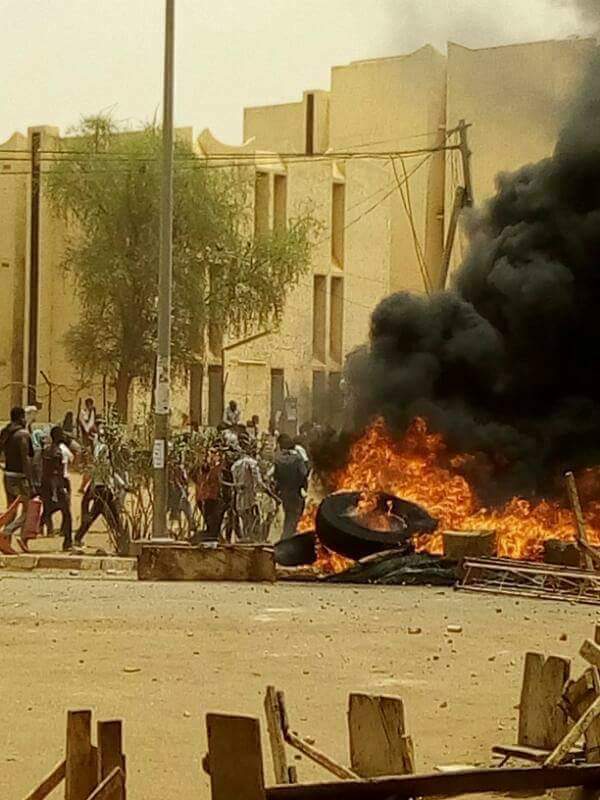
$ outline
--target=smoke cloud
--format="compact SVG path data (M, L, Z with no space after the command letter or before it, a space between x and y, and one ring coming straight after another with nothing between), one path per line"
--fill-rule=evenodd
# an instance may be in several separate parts
M428 297L399 293L384 299L372 314L370 343L349 356L345 370L349 388L350 429L360 431L374 418L382 415L393 432L400 436L415 415L425 416L433 429L443 433L453 451L479 454L478 491L485 502L500 502L513 495L549 494L555 479L566 470L600 464L600 57L595 57L551 157L497 178L497 193L474 221L470 249L451 290Z

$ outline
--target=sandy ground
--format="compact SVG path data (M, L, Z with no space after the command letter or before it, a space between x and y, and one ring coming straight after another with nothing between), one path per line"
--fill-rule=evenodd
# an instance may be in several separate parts
M292 726L339 760L348 760L345 715L348 693L354 690L398 695L405 699L409 730L414 736L419 770L450 763L487 764L494 743L514 743L523 654L528 649L574 656L582 639L590 635L600 611L589 607L471 595L430 588L334 587L309 585L145 584L112 578L72 577L41 573L0 576L0 690L2 698L2 724L0 728L0 794L4 800L20 799L63 757L65 709L90 707L102 718L124 717L131 800L190 800L208 796L207 780L199 766L205 747L204 714L212 710L261 716L263 690L269 682L286 691ZM297 762L301 779L314 779L323 774L303 760ZM462 624L462 634L447 635L447 624ZM408 627L421 627L422 633L411 634Z

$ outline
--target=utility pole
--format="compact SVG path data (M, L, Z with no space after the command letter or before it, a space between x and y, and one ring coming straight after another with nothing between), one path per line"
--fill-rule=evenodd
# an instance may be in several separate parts
M173 101L174 79L174 34L175 0L166 0L162 143L162 165L158 299L158 328L153 459L154 477L153 485L154 495L153 536L157 538L164 537L167 528L168 471L167 466L170 402L170 375L172 268L173 194Z
M471 171L470 166L471 153L468 142L467 133L470 126L463 118L456 129L459 136L459 144L458 149L461 155L464 186L456 186L454 201L448 226L448 230L442 260L439 289L444 290L446 286L454 243L462 210L466 207L472 207L474 202Z

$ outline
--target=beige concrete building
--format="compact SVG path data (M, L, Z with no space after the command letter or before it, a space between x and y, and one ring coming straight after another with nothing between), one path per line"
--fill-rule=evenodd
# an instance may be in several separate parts
M218 421L224 400L237 399L245 417L258 412L264 424L278 410L293 419L323 418L339 409L339 381L345 355L367 338L371 310L384 295L396 290L432 291L444 283L442 264L455 187L464 181L460 152L435 150L458 142L452 131L463 118L468 125L474 200L480 204L493 193L495 174L550 154L567 104L594 48L595 41L574 39L474 50L450 43L446 57L428 46L408 55L353 63L332 69L330 91L307 91L297 103L244 109L244 143L238 147L217 141L207 129L197 139L198 153L218 165L220 155L238 155L255 177L254 224L257 235L294 217L308 205L321 224L310 270L290 292L280 328L241 345L211 330L205 362L191 366L189 383L176 391L173 417L177 424L184 414L202 423ZM36 172L48 167L43 153L55 149L58 130L30 127L27 136L17 134L0 146L0 270L4 290L0 298L0 417L5 417L11 404L25 398L30 383L48 412L48 380L52 386L52 419L60 419L84 394L93 393L100 405L112 397L110 386L80 387L76 371L66 358L61 340L78 313L72 283L60 268L65 241L64 223L52 215ZM132 394L132 411L143 409L148 401L139 390ZM466 243L459 233L451 265L458 265Z

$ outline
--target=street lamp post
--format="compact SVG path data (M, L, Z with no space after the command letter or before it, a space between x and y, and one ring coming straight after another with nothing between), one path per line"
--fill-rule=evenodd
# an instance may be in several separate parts
M164 536L167 528L168 473L167 465L170 402L171 299L172 293L172 242L173 220L173 137L174 35L175 0L166 0L162 140L162 164L158 298L158 323L153 462L154 474L153 487L154 491L153 537L158 538Z

